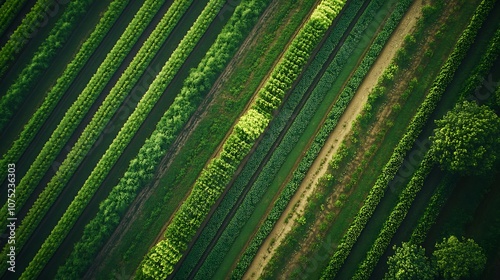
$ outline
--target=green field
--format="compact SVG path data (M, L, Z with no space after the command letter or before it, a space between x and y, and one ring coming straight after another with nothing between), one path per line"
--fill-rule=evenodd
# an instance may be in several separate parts
M1 279L450 279L497 279L500 260L499 179L500 155L500 17L500 4L494 0L389 0L240 0L51 1L47 0L5 1L0 4L0 170Z

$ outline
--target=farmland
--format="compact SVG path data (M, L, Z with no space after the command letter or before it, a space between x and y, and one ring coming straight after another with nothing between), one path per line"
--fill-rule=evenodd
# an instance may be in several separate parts
M239 0L191 0L19 1L5 0L0 5L0 193L0 279L470 279L496 279L500 274L500 190L500 17L500 2L495 0Z

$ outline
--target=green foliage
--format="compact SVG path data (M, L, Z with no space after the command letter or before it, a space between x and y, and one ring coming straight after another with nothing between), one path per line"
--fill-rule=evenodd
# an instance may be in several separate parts
M0 36L2 36L6 29L7 29L23 6L27 1L28 0L7 0L1 5L0 12Z
M146 118L168 85L203 35L212 21L218 13L224 2L220 0L214 0L209 2L152 83L137 105L134 111L127 120L86 181L75 198L72 202L25 272L28 278L38 274L46 261L46 255L51 256L63 240L106 176ZM76 164L82 160L88 150L96 139L96 129L103 121L99 112L107 113L110 109L105 106L101 106L89 125L85 129L75 146L81 148L72 150L64 162L56 175L49 184L54 184L53 189L46 188L43 194L60 190L73 172ZM138 74L135 67L145 69L146 65L142 63L144 55L153 57L162 44L170 32L180 19L190 3L185 1L179 1L171 7L140 50L140 55L136 56L137 62L133 61L129 66L130 72L126 72L120 77L122 78L126 75ZM112 105L117 102L112 98L113 94L109 94L103 103ZM121 88L119 81L115 87L117 94ZM128 85L126 78L122 84Z
M453 189L454 183L450 174L447 174L440 183L436 189L429 202L427 206L423 215L421 216L417 225L414 229L410 238L410 244L421 244L424 242L428 232L435 222L442 208L447 200Z
M462 279L477 279L481 274L486 264L487 258L482 248L471 239L462 238L461 242L456 236L450 236L448 239L444 238L442 242L437 244L433 254L440 276L446 279L451 279L455 280Z
M497 107L500 107L500 87L498 87L495 92L496 97L496 101Z
M467 79L466 84L460 94L461 99L466 99L470 98L475 99L480 99L480 101L484 101L482 96L477 96L480 94L475 90L481 88L481 83L486 75L487 76L494 63L497 59L500 53L500 29L497 29L493 37L488 43L488 46L485 53L481 57L480 63L476 66L471 74Z
M129 2L129 0L114 0L101 18L94 30L82 45L75 57L66 67L63 73L49 91L43 102L26 124L18 137L7 152L0 160L0 166L7 166L7 163L13 162L17 162L21 156L30 144L42 126L75 79L80 71L84 66L97 48ZM0 170L0 180L5 179L8 170L4 168Z
M435 135L430 139L434 142L432 148L436 159L444 170L460 174L483 174L490 171L498 157L500 142L500 118L490 109L486 106L479 106L474 102L465 101L458 104L441 119L436 121Z
M394 255L390 256L388 260L388 271L385 275L384 280L431 280L435 278L435 272L429 260L425 254L425 249L418 245L403 242L401 246L399 247L394 246L393 248L395 251Z
M398 203L393 209L384 224L376 240L368 252L366 257L362 263L359 266L353 279L368 279L379 260L386 250L390 243L392 238L406 216L416 196L421 189L427 176L430 172L433 166L431 156L428 152L414 175L400 195ZM397 275L403 273L399 271L399 273L393 274L397 279L427 279L432 278L429 271L421 275L412 274L404 276L400 275L402 278L396 277ZM406 277L412 275L414 277Z
M396 26L398 21L404 15L405 7L409 7L409 2L403 2L396 12L392 14L391 18L384 27L384 31L376 39L345 89L340 95L338 100L330 112L327 119L314 139L314 141L304 157L301 161L291 180L285 187L262 226L245 251L233 273L233 278L237 278L241 277L251 262L261 244L271 231L273 227L287 206L289 201L296 191L308 170L327 139L331 131L335 128L340 117L354 95L363 78L367 73L371 65L376 59L383 46ZM323 83L318 83L317 88L312 92L327 92L330 87L323 85L335 79L335 75L340 71L339 66L347 60L348 56L345 52L340 51L338 55L333 61L324 77ZM285 160L287 152L278 152L280 148L283 144L290 146L288 153L293 146L291 143L295 143L298 137L304 130L294 129L292 126L282 142L271 158L270 164L274 165ZM371 9L367 8L366 17L360 18L360 25L353 29L354 34L362 35L363 31L373 19L373 14L381 3L376 1L372 3ZM304 116L311 115L311 108L307 108L307 103L295 120L294 124L304 126L305 121ZM351 38L343 44L346 50L353 49L352 45L356 45L356 41ZM269 174L261 173L259 177L264 182L270 181L274 173ZM278 160L274 164L272 161L275 156ZM322 99L317 98L320 103ZM310 107L318 106L317 104ZM313 94L310 98L314 98Z
M322 66L327 60L330 54L336 46L356 13L352 12L349 17L345 17L346 12L339 21L303 74L303 78L298 83L267 129L259 143L240 173L200 235L176 276L177 277L187 276L190 271L214 237L225 218L232 208L256 171L282 132L303 97L320 71ZM227 244L232 244L241 231L243 224L247 221L256 205L269 185L276 171L268 172L269 167L275 170L279 168L279 165L271 164L266 166L262 172L267 175L260 178L258 183L254 183L232 219L221 235L198 271L196 278L212 277L215 272L214 268L220 265L230 248ZM307 114L300 112L290 128L299 126L299 135L305 129L305 125L323 98L327 91L314 91L310 98L315 102L308 102L304 105L310 109L303 109ZM294 145L281 145L273 151L272 161L281 162L283 154L289 153L281 148L291 149ZM281 142L295 142L299 139L292 134L287 134ZM356 5L350 5L348 9L354 8L359 9L361 2ZM321 94L319 98L313 95Z
M30 38L34 36L38 28L40 28L44 20L48 20L45 10L53 0L38 0L31 9L25 16L19 25L2 48L0 50L0 77L3 77L9 66L15 59L15 57L23 48L28 42ZM2 106L0 112L6 107Z
M393 154L381 173L367 197L364 203L342 240L330 261L328 266L323 273L322 279L329 279L334 278L339 269L340 269L351 250L384 194L386 188L395 175L402 163L406 153L410 150L425 124L437 105L447 86L451 81L455 72L472 44L476 36L479 29L492 8L494 1L483 1L477 8L471 21L457 42L450 56L442 67L431 88L429 93L410 123L406 132L394 150Z
M111 78L155 14L152 12L158 10L164 0L148 0L141 8L130 23L120 38L106 57L81 94L79 94L77 99L68 110L30 167L26 174L19 183L16 190L16 210L19 210L24 204L69 139L85 116L92 105ZM124 97L114 96L110 94L103 104L111 103L112 107L117 108ZM0 209L0 216L2 225L6 222L7 212L7 204ZM97 137L98 127L91 127L87 131ZM109 112L103 110L93 119L97 119ZM77 150L82 147L76 147L72 150ZM83 142L84 146L91 142ZM105 108L109 106L101 106L101 108ZM69 164L73 165L76 163L72 162Z
M285 93L289 90L293 82L297 78L312 52L342 6L324 1L315 10L311 17L301 29L286 51L283 58L274 68L270 77L265 83L254 104L240 119L224 144L220 155L204 168L194 185L192 192L177 212L165 232L165 238L152 248L144 260L141 269L144 277L163 279L172 273L174 265L178 262L191 239L214 203L218 198L233 175L241 161L249 152L257 137L261 135L271 119L272 112L280 106Z
M13 116L25 100L40 77L49 67L52 60L53 60L74 31L80 20L85 14L94 0L86 0L84 1L72 1L65 7L64 12L51 30L46 40L44 40L31 59L7 91L7 92L0 100L0 132L2 132ZM0 52L0 61L2 57L4 49L8 48L11 38ZM0 72L5 70L5 67Z

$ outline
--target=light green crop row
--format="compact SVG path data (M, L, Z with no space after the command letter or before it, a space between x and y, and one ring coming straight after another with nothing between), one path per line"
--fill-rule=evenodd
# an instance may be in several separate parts
M21 279L30 279L35 277L40 273L44 266L60 245L92 198L95 193L136 133L183 64L224 4L225 0L211 0L172 54L139 102L113 141L99 161L72 202L21 277ZM162 22L164 26L160 25L150 37L152 42L145 42L146 50L151 46L158 45L159 32L168 33L182 16L178 9L186 4L186 0L180 0L168 10L173 12L165 14ZM88 149L92 146L87 144L87 139L95 139L99 136L95 132L93 124L94 120L99 123L102 118L96 114L92 121L86 128L76 145L87 145ZM73 149L62 165L67 165L69 171L75 162L74 156L80 163L86 153L81 154L80 149ZM58 184L60 179L64 180L70 173L61 172L61 178L54 177L51 183ZM138 60L139 66L143 60ZM109 102L115 102L110 97ZM125 79L124 83L129 83Z
M322 279L330 279L334 278L348 256L352 248L371 217L384 194L386 188L401 166L405 156L412 146L432 113L440 100L447 86L453 78L454 74L473 42L476 36L478 31L494 4L495 0L485 0L478 7L470 23L459 39L454 49L445 63L442 67L431 88L429 93L424 101L420 106L416 114L410 123L406 132L394 150L392 155L388 162L384 167L375 184L365 200L363 205L346 233L330 261L328 266L323 273Z
M303 68L309 59L312 52L345 3L341 1L324 0L317 7L291 43L283 57L273 70L270 77L265 83L254 104L239 120L223 145L220 155L211 161L203 170L194 185L191 193L175 214L165 233L165 238L152 248L141 265L142 277L158 279L164 279L173 272L175 264L179 261L191 240L213 205L219 197L244 157L248 154L256 139L261 135L271 119L272 112L280 106L285 94L291 87L294 81L300 74Z
M165 0L146 0L145 4L142 6L112 49L108 54L85 88L79 95L77 99L68 110L30 167L26 174L19 183L16 190L16 211L19 211L33 191L69 139L83 119L92 105L123 61L147 26L152 19L155 13ZM0 225L5 225L7 216L7 205L5 204L0 210ZM121 100L116 100L117 107Z

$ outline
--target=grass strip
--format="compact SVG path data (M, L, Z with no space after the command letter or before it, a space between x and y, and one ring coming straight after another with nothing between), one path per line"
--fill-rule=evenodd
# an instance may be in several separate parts
M264 85L253 105L240 119L225 142L220 155L211 161L203 171L195 183L192 192L181 206L166 230L164 239L152 248L141 265L142 276L158 279L163 279L173 272L173 267L180 259L188 244L229 181L242 160L249 152L256 140L261 135L271 119L272 112L280 106L286 92L290 89L293 82L299 75L308 60L310 55L342 7L344 3L324 0L317 6L310 19L306 22L285 52L283 57L273 70L271 75Z
M358 9L361 7L362 1L355 1L348 5L347 10L335 26L331 34L325 41L315 57L304 73L302 78L296 86L277 115L269 126L262 139L234 183L230 188L188 255L177 275L188 276L198 260L212 241L225 218L235 206L237 201L252 177L277 139L311 84L320 71L323 65L328 59L330 54L337 45L340 39L354 17ZM230 229L234 226L234 222L231 222L228 230L223 233L204 261L198 272L196 277L212 277L215 272L214 267L219 267L230 248L227 244L232 244L239 234L237 229ZM243 204L236 207L246 210L238 210L236 219L243 224L251 213L250 209L247 205ZM246 214L246 218L241 218L242 212Z
M244 35L256 21L260 13L264 10L266 3L259 3L252 1L245 1L238 6L233 15L196 69L190 73L189 77L184 81L183 87L171 106L165 113L152 134L141 148L137 156L131 161L125 174L107 197L101 204L97 215L85 227L82 238L78 241L66 263L60 268L57 277L63 279L76 275L80 275L92 261L94 256L117 227L123 214L135 197L138 191L151 182L156 168L165 155L168 149L177 136L200 102L202 95L209 90L202 85L214 83L216 77L222 70L245 36ZM103 224L107 224L105 228L99 227ZM244 13L249 10L253 13Z
M21 277L31 279L39 274L47 260L46 255L52 256L71 229L105 178L146 118L173 78L208 28L226 0L211 0L204 9L193 25L172 54L137 105L134 111L129 117L88 178L68 208L25 271ZM158 32L165 32L165 28L171 31L187 7L185 0L180 0L179 6L175 5L170 8L173 14L166 13L162 21L165 26L159 25ZM83 132L82 136L97 137L91 123L87 127L88 133ZM67 159L63 163L69 165L74 162L69 154ZM150 38L157 41L158 34L153 33Z
M336 251L330 261L328 266L323 273L322 279L332 279L341 267L351 250L384 194L386 188L401 166L406 153L410 150L421 131L440 100L443 93L453 77L460 64L474 40L478 31L494 4L494 0L483 1L478 7L470 23L457 42L453 51L441 69L428 95L419 108L417 113L409 125L407 131L396 147L389 161L385 166L382 172L365 200L364 204L356 216L353 222L344 236Z
M399 197L399 200L397 204L393 209L384 224L376 240L368 252L366 257L360 265L352 279L360 280L369 278L379 260L390 244L392 238L403 221L407 214L412 204L418 193L423 187L425 179L430 173L434 165L432 156L432 152L427 152L419 167L415 172L411 180L406 186Z
M336 126L339 120L360 84L379 54L411 3L411 0L399 2L397 6L376 38L354 74L340 95L339 98L329 113L328 117L315 137L313 142L303 158L294 172L291 179L287 184L274 204L273 207L249 245L246 250L233 273L233 278L237 278L243 275L253 259L261 245L272 230L275 224L281 216L288 203L300 185L310 167L319 153L331 132Z
M429 202L423 214L420 218L417 225L413 231L410 238L409 242L413 244L422 245L424 242L428 232L435 223L440 211L446 202L449 196L452 192L455 185L454 178L447 173L436 189Z

